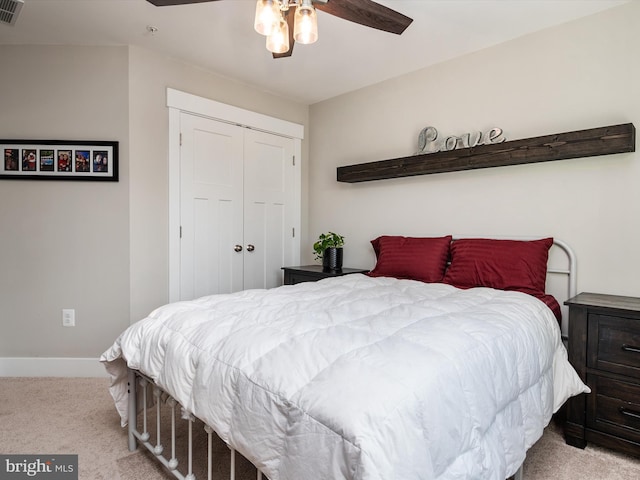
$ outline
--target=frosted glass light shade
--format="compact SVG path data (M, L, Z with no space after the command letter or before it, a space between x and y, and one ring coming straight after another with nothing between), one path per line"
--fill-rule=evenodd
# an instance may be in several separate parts
M303 2L296 10L294 22L294 37L295 41L304 44L310 44L318 40L317 17L315 8L308 2Z
M280 9L277 1L273 0L257 0L254 24L254 29L259 33L266 36L270 35L274 29L278 26L281 16Z
M266 48L273 53L284 53L288 51L290 47L289 38L289 28L287 22L281 17L281 18L277 26L267 38L266 43Z

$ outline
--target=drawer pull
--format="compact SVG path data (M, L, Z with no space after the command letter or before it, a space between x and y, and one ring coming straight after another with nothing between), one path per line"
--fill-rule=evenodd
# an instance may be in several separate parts
M623 344L621 348L624 351L631 352L640 353L640 347L631 346L629 345Z
M640 419L640 412L635 411L624 407L619 407L619 412L623 415L631 417L636 419Z

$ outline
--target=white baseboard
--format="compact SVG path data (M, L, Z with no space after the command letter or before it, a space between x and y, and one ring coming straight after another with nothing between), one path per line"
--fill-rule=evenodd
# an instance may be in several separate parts
M0 377L106 377L108 376L103 365L100 363L98 358L51 358L29 357L0 357Z

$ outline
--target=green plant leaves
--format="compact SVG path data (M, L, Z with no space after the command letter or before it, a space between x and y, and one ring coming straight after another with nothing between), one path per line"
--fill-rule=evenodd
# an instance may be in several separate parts
M329 232L320 234L317 241L313 244L313 248L315 255L315 259L318 260L322 259L325 250L332 247L339 248L344 246L344 236L337 234L333 232L329 231Z

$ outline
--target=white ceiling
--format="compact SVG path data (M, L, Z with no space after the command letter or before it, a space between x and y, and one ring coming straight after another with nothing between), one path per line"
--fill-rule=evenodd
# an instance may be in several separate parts
M318 11L319 41L311 45L296 45L292 57L274 60L264 47L265 39L253 30L254 0L228 0L181 6L156 7L144 0L26 0L15 26L0 25L0 44L111 45L135 45L158 51L202 68L296 101L311 104L369 85L526 34L625 3L631 0L380 0L376 1L415 19L403 35L399 36L355 24ZM148 32L148 25L158 29L154 35Z

